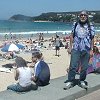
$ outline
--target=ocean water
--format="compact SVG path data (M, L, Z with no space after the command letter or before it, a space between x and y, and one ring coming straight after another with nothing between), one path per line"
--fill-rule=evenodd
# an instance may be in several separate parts
M72 27L72 23L55 22L27 22L15 21L1 20L0 21L0 35L12 33L13 34L30 34L45 33L50 33L50 34L54 33L58 33L67 34L71 32ZM95 28L96 32L98 32L99 34L100 30L100 24L96 25L95 24Z

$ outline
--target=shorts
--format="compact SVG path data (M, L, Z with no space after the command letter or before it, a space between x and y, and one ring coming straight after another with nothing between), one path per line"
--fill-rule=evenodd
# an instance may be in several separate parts
M56 50L60 50L60 47L58 46L55 47Z

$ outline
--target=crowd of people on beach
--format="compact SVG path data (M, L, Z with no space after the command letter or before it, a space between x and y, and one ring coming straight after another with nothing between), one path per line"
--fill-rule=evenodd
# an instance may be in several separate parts
M42 43L43 41L43 37L41 40L39 35L39 39L38 43L40 43L38 44L31 40L32 41L28 43L31 43L33 46L33 44L37 44L32 48L31 47L32 59L32 64L29 66L27 66L27 62L23 58L18 56L15 58L15 62L14 67L15 65L14 69L15 67L15 77L14 75L16 82L18 79L18 83L14 84L11 85L7 87L8 90L12 90L18 92L24 92L32 90L37 90L38 88L38 86L45 86L49 84L50 78L50 69L47 63L44 61L43 56L43 55L39 49L38 49L39 44ZM54 40L52 41L56 51L56 55L54 56L59 56L59 53L58 52L60 48L60 44L61 42L60 38L56 33L56 36ZM32 73L32 69L31 71L32 67L34 69L34 73ZM27 44L25 48L27 48L28 50L28 48Z

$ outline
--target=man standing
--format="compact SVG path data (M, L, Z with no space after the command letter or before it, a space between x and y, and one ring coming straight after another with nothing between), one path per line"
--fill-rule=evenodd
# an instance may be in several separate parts
M60 55L59 54L60 46L61 40L60 42L60 38L57 34L55 39L54 43L55 41L55 45L56 55L54 55L59 57Z
M69 70L68 77L68 83L67 81L65 89L71 88L73 85L75 81L75 78L76 72L79 66L80 63L81 65L82 69L81 67L80 77L78 83L82 88L87 88L87 86L85 82L86 77L86 73L87 69L90 56L90 53L93 48L94 42L93 43L94 39L94 35L95 33L94 29L93 24L89 22L88 15L86 11L82 11L79 15L79 19L78 22L74 23L71 36L70 37L70 46L68 52L69 53L71 53L71 57Z

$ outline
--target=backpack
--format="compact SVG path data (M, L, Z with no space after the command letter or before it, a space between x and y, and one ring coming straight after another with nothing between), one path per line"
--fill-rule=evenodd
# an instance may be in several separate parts
M89 34L91 41L93 38L93 37L91 33L91 26L89 22L88 24ZM78 22L76 22L74 26L73 39L76 35L76 34L75 30L78 24Z

